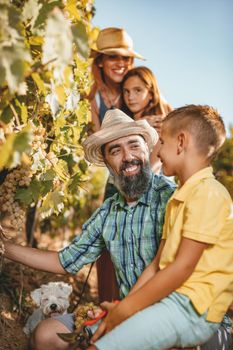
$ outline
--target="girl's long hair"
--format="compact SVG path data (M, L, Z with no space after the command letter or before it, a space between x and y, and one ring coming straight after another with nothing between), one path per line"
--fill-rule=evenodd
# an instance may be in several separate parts
M130 69L124 77L121 84L122 88L122 92L125 83L130 77L134 77L135 76L139 77L148 89L150 92L152 96L152 98L148 104L145 108L142 114L142 117L148 115L154 115L167 114L168 110L164 108L165 106L164 102L161 99L160 92L156 78L150 69L144 66L141 66ZM132 117L133 117L133 115L126 105L124 101L123 103L123 109L126 113ZM166 106L168 106L167 103Z

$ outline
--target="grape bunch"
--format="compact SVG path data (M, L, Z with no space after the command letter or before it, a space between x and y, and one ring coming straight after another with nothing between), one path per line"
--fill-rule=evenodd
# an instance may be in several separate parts
M45 154L44 150L48 147L48 144L44 142L46 130L41 125L37 127L36 126L33 132L34 136L32 143L32 147L34 151L38 151L40 149L45 156Z
M42 160L46 160L45 164L47 165L54 166L58 161L58 159L53 151L48 151L48 144L44 141L46 141L46 129L41 125L37 126L39 127L33 126L33 133L32 150L32 154L36 155L36 159Z
M18 187L28 187L31 181L33 175L30 167L26 165L21 166L16 168L8 173L0 189L0 203L2 211L9 214L9 218L12 225L14 227L21 231L23 230L25 219L25 210L15 198L15 194Z
M94 319L99 316L99 315L103 310L98 306L94 305L94 303L92 302L90 302L83 305L79 305L77 309L75 311L75 326L77 330L81 328L84 322L88 321L89 320Z

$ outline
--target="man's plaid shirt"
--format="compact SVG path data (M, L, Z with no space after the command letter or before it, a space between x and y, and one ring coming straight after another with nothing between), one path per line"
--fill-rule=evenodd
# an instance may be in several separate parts
M130 206L126 204L122 196L117 193L112 197L107 199L99 209L95 211L91 217L83 226L81 235L75 237L73 241L59 253L59 258L64 269L70 273L75 273L80 270L83 266L96 260L100 255L105 247L110 253L115 269L121 298L127 295L132 286L133 286L144 269L153 259L158 249L161 237L166 204L174 190L175 185L162 176L152 175L150 185L146 193L137 201L136 205Z

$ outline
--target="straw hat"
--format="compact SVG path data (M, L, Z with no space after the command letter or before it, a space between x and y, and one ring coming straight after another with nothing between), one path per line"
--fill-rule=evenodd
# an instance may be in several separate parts
M101 146L107 143L125 136L134 135L142 135L148 145L150 152L158 140L158 135L155 129L149 125L149 123L144 119L135 121L119 109L109 109L105 114L100 130L96 132L91 135L85 140L83 144L85 156L88 161L97 165L101 166L105 165L102 155L101 150Z
M106 28L100 31L96 43L96 49L91 49L91 57L96 57L98 54L115 55L134 57L141 59L145 59L142 56L133 50L133 40L124 29L110 27L112 28Z

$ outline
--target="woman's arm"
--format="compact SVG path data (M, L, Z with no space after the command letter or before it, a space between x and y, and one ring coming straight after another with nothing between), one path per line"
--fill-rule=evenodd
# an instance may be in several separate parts
M38 270L42 270L44 271L62 274L66 273L61 264L58 256L58 252L54 251L47 251L41 250L34 248L21 246L4 240L4 245L5 251L4 255L9 259L23 264Z

